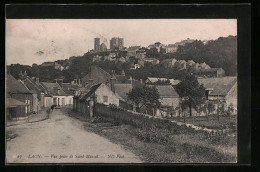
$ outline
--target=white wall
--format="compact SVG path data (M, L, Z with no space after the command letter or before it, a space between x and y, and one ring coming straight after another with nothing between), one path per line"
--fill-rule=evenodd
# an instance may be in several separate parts
M111 88L108 88L105 84L101 84L101 85L96 91L97 98L97 102L100 103L108 105L110 104L114 104L118 106L119 106L119 98L117 98L115 94L109 89ZM103 100L103 96L107 96L108 98L108 102L104 102Z

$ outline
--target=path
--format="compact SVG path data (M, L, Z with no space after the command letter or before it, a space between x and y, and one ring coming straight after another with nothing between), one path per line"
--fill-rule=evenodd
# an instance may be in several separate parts
M142 161L131 152L124 150L122 146L115 144L104 138L96 134L84 130L83 122L73 118L68 117L59 110L56 110L51 114L50 119L44 121L33 123L16 126L7 127L7 131L13 131L19 136L7 142L7 148L6 155L8 163L139 163Z

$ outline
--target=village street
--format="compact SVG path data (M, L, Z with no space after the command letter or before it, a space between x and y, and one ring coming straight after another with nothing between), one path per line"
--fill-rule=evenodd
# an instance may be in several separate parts
M7 127L7 132L15 132L18 136L11 140L6 142L6 159L7 163L137 163L141 162L137 156L130 152L124 150L122 146L112 143L108 140L96 134L88 132L84 129L83 122L65 115L61 110L56 109L50 116L50 119L39 122Z

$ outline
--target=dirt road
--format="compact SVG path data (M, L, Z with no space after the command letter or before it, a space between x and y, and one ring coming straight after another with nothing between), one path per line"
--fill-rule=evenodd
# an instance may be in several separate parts
M73 118L68 117L59 110L55 110L50 116L50 119L44 121L16 126L7 127L7 132L11 131L17 134L17 137L7 142L6 149L6 157L7 163L139 163L142 161L131 152L125 150L119 145L112 143L108 140L96 134L88 132L83 128L83 122Z

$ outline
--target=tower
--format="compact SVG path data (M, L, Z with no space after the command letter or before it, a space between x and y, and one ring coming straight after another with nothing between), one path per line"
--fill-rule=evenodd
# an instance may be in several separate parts
M100 49L100 38L94 38L94 51L98 52Z

